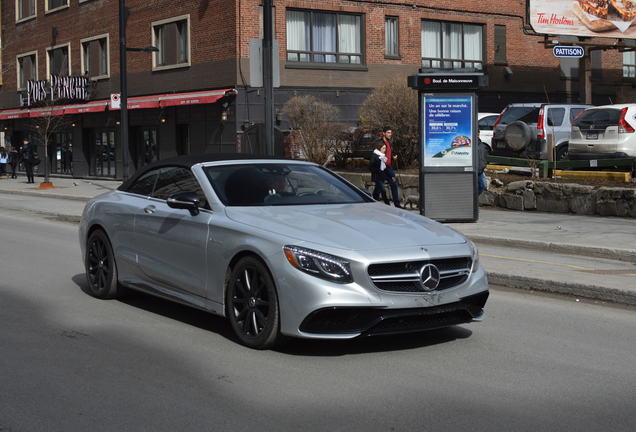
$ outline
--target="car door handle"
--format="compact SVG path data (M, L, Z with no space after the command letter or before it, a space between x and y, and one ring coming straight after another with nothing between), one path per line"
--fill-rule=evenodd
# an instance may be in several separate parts
M145 206L144 211L145 213L150 214L154 213L156 211L156 207L153 205L151 205L146 207Z

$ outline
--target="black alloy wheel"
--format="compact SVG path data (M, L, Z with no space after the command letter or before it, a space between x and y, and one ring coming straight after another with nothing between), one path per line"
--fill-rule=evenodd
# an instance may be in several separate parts
M95 297L103 299L108 299L117 297L120 292L118 281L118 274L112 247L107 235L99 229L92 232L89 236L87 243L85 262L85 268L89 289L89 293Z
M238 261L232 270L226 288L226 301L227 315L234 331L241 343L254 349L267 349L272 347L280 341L279 330L279 311L277 293L271 276L265 265L255 257L245 257Z

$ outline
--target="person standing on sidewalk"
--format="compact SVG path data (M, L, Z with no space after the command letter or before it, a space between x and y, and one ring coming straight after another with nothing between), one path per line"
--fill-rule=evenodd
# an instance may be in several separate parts
M385 204L389 205L389 201L387 197L386 190L384 184L387 178L386 173L386 166L387 158L385 154L386 150L386 145L382 142L378 142L375 147L370 159L369 168L372 180L375 184L372 196L377 202L381 197Z
M479 139L478 150L478 196L487 189L487 181L485 173L485 169L487 165L488 161L488 148L486 144Z
M15 146L11 145L9 153L8 162L11 169L11 176L12 180L17 178L16 170L19 163L19 153Z
M386 147L386 155L387 159L385 174L390 187L392 197L395 207L402 208L400 200L397 182L397 176L393 166L397 169L397 148L394 141L392 128L388 126L384 126L382 134L381 141Z
M5 176L7 173L7 169L6 169L8 161L8 154L5 148L4 147L0 147L0 176Z
M36 162L36 152L34 147L26 137L23 141L23 145L21 151L21 159L25 169L27 177L27 183L34 183L34 179L33 168Z

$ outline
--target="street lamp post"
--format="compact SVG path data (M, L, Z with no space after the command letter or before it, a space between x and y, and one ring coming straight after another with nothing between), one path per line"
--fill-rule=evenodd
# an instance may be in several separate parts
M127 71L126 48L126 29L127 13L125 4L125 0L119 0L119 21L120 51L120 140L122 151L123 177L124 181L128 179L129 171L129 159L130 161L128 138L128 122L127 99Z
M272 12L273 4L272 0L263 0L263 58L262 62L263 68L264 104L265 141L268 155L275 155L274 123L274 108L273 85L273 54L272 52L273 38ZM278 53L276 53L276 59L278 59Z
M153 46L141 48L128 48L126 44L126 29L127 13L125 0L119 0L119 18L120 60L120 139L122 151L123 181L127 180L129 176L129 163L130 159L129 146L129 130L128 123L127 94L127 60L126 55L127 51L134 51L155 52L160 50Z

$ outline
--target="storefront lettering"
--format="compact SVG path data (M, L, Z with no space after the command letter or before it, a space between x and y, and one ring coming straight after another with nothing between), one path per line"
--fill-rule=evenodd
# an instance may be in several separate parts
M58 102L89 101L93 83L87 76L71 76L51 75L49 80L27 80L26 91L19 93L21 106L31 106L40 105L48 101L54 104Z

